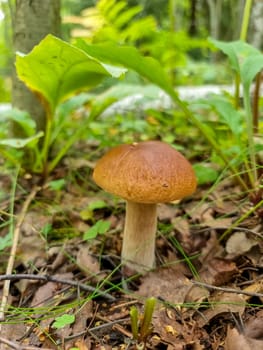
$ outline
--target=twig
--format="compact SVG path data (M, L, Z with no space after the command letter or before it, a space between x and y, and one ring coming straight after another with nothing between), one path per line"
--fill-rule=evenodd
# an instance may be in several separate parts
M0 343L6 344L7 345L11 348L17 350L35 350L38 348L31 346L24 346L20 344L17 342L11 341L7 339L0 337ZM52 350L49 348L40 348L43 350Z
M13 349L19 350L20 349L20 345L17 343L4 338L0 337L0 343L3 343L7 345Z
M20 230L26 214L29 206L36 195L40 188L39 186L35 186L29 194L24 203L22 207L20 215L18 217L16 226L14 230L13 236L13 240L9 258L6 271L6 275L11 274L13 269L15 260L18 243L20 234ZM0 321L4 319L4 315L6 306L7 305L10 286L10 280L6 280L3 287L3 293L0 308Z
M93 327L72 335L65 337L65 341L68 341L77 338L86 334L89 333L92 335L93 332L99 331L106 328L111 327L119 323L122 323L130 320L129 316L128 318L127 316L126 318L114 320L100 325L98 326ZM58 341L57 344L58 346L60 343L60 341Z
M262 298L263 297L263 293L249 292L232 288L228 288L215 286L201 282L197 281L192 281L193 284L196 285L204 287L208 289L221 291L229 293L233 293L246 295L249 296Z
M75 281L63 279L61 279L47 275L43 275L23 274L8 274L4 275L0 275L0 281L5 280L10 280L8 281L20 279L35 280L42 281L59 283L68 285L81 289L85 291L94 292L99 296L101 296L109 300L110 301L116 301L115 297L112 296L106 292L98 290L97 288Z

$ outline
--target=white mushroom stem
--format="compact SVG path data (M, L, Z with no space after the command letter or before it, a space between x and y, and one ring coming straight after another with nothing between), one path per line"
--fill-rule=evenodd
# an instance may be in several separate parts
M132 270L139 272L143 272L154 267L155 261L155 241L157 226L157 205L153 204L135 203L136 202L127 201L126 206L126 215L124 232L122 250L122 262L124 266L126 266Z

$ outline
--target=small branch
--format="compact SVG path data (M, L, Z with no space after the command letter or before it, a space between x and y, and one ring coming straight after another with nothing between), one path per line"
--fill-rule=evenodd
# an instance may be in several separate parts
M106 292L98 290L97 288L75 281L63 279L56 278L48 275L44 275L22 274L11 274L7 275L0 275L0 281L5 280L10 280L8 281L20 279L35 280L49 282L59 283L69 285L82 290L95 293L99 296L101 296L109 300L110 301L116 301L115 297L112 296Z
M100 325L99 326L95 326L91 328L89 328L84 331L65 337L65 341L67 341L83 336L88 333L92 334L93 333L97 331L99 331L106 328L111 327L117 324L125 322L130 320L130 317L126 317L126 318L114 320ZM58 340L57 345L58 345L62 342Z
M14 265L17 249L20 234L20 230L26 214L28 210L29 206L35 197L40 188L39 186L35 186L29 194L24 203L22 207L21 212L18 217L16 226L13 233L13 240L9 258L7 266L6 273L8 275L12 273ZM0 308L0 320L4 320L4 314L8 299L10 284L10 280L6 280L3 287L3 291L1 303Z
M24 346L20 344L17 342L11 341L7 339L0 337L0 344L2 343L8 346L13 349L18 350L35 350L39 348L32 346ZM40 348L43 350L52 350L49 348Z
M196 281L192 281L193 284L196 285L204 287L208 289L214 290L221 291L225 292L230 293L242 294L247 296L256 297L262 298L263 297L263 293L246 292L246 291L236 289L232 288L219 287L208 284L202 282Z

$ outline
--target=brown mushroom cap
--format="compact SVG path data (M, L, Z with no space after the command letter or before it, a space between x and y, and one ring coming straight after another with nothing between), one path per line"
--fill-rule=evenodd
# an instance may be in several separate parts
M127 200L140 203L155 203L168 202L182 198L193 193L196 188L196 178L191 165L184 156L169 145L163 142L157 141L147 141L128 145L121 145L112 149L101 158L96 165L94 170L93 177L95 182L106 191L121 197Z

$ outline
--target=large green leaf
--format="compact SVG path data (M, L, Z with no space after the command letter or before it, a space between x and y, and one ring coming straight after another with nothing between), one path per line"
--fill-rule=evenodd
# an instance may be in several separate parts
M161 88L168 93L171 97L177 96L166 74L162 68L158 61L150 57L145 57L140 54L138 50L133 47L125 46L118 46L114 44L110 43L106 43L94 45L89 44L80 39L77 42L77 46L87 53L89 55L101 61L114 65L122 66L135 71L148 80Z
M232 67L235 71L240 73L240 69L246 58L260 54L260 51L255 48L247 43L243 41L239 40L231 42L228 42L220 41L210 38L210 42L211 42L219 49L225 54L228 56L230 63Z
M252 55L246 58L244 62L241 67L241 71L240 73L242 82L245 89L245 90L249 91L251 83L257 74L258 73L263 69L263 54L259 53L258 54Z
M242 115L235 109L231 103L222 97L215 96L203 102L215 108L216 112L217 111L220 118L220 121L224 123L229 127L233 134L239 136L243 129L242 122Z
M85 52L79 48L69 44L51 35L47 35L28 55L17 53L16 58L16 65L18 77L32 90L37 92L43 98L52 114L59 103L73 93L84 88L92 88L98 84L107 76L119 77L127 70L109 66L100 62L95 58L91 57Z

